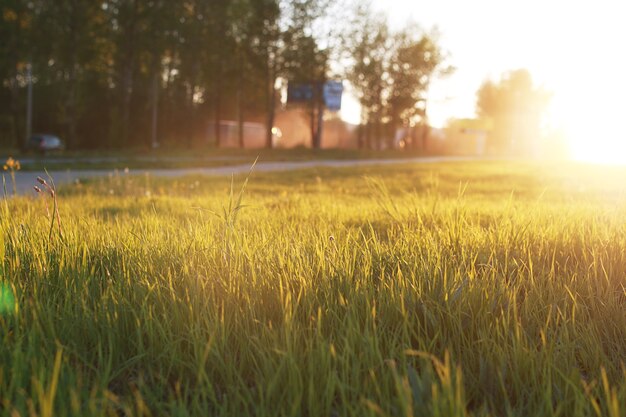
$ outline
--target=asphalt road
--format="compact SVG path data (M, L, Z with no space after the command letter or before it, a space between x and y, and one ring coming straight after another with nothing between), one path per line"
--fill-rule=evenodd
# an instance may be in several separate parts
M173 156L141 156L105 156L73 157L63 157L54 156L49 158L43 157L20 157L19 160L23 165L36 163L41 164L47 161L57 164L67 163L82 162L93 164L99 163L146 162L154 163L163 162L183 162L187 161L194 162L198 162L199 157ZM208 157L204 156L201 160L207 162L220 162L250 159L244 156L236 156L230 155L228 156L212 156ZM0 161L8 159L6 155L0 155Z
M465 161L477 159L470 157L440 157L435 156L404 159L378 159L356 160L320 160L289 162L258 162L254 168L254 172L270 172L295 170L316 167L347 167L396 164L416 164ZM149 175L157 177L177 177L193 175L222 176L249 172L251 164L240 164L220 167L173 169L138 169L129 171L129 175ZM56 184L70 184L82 179L105 177L113 173L113 170L65 170L61 171L49 171ZM31 171L27 172L17 171L16 176L16 186L18 193L25 194L33 192L33 186L37 184L35 179L39 176L47 179L47 174L43 171ZM11 193L12 185L9 175L5 173L7 191Z

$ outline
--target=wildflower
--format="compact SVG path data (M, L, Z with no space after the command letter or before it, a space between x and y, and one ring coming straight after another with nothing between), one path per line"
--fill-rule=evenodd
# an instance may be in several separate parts
M19 161L11 157L9 157L3 166L4 171L17 171L21 169L21 165Z
M10 174L13 185L13 194L15 195L17 192L16 182L15 171L19 171L21 169L21 165L20 162L11 157L9 157L3 166L4 171L8 171Z

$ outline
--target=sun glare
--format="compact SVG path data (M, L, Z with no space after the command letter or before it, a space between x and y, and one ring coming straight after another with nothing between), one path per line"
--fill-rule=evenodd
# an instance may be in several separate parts
M620 110L623 108L619 85L620 80L612 79L598 81L592 90L572 91L574 90L556 91L550 116L552 124L564 133L572 159L578 161L601 164L626 164L626 130Z
M451 52L451 63L458 69L453 75L435 83L429 95L429 118L436 123L457 117L473 117L476 89L485 78L496 79L505 72L522 68L528 69L536 83L554 94L548 124L566 135L570 156L577 161L611 164L626 164L626 125L622 123L626 97L626 60L621 52L626 34L621 3L613 0L579 1L556 0L552 1L532 0L514 3L495 0L419 2L411 0L376 0L382 10L391 10L398 24L405 21L408 11L421 22L425 19L425 24L440 27L443 33L442 42Z
M546 24L534 31L533 45L537 48L528 55L530 70L553 95L549 119L552 126L561 130L565 136L571 158L577 161L599 164L626 164L626 126L623 122L624 101L626 96L626 62L618 53L620 41L626 33L625 29L608 9L592 19L588 17L589 10L579 5L565 7L571 15L571 19L559 20L559 31L549 23L558 19L558 7L546 19ZM581 21L588 30L579 30Z

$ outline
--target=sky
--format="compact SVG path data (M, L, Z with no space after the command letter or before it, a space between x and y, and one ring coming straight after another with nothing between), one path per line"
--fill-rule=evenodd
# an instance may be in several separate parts
M554 93L549 122L570 130L582 130L609 129L614 132L626 107L621 102L626 99L626 26L624 22L626 2L618 0L572 1L556 0L372 0L375 10L388 14L392 27L401 27L410 19L426 29L436 26L441 34L440 45L450 54L449 63L457 69L449 78L434 81L429 94L429 117L433 125L442 126L447 119L454 117L473 117L475 112L476 91L487 77L496 80L506 71L522 68L529 69L536 83ZM346 113L354 111L348 98Z

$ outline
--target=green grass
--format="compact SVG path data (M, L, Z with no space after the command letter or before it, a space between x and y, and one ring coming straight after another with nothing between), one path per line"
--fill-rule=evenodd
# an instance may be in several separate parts
M626 416L626 169L503 163L456 163L434 165L305 170L294 173L252 174L241 202L237 199L245 177L236 177L232 196L230 179L193 177L171 180L114 177L60 190L59 201L62 234L46 215L45 199L14 198L1 202L0 265L0 414L11 416L188 415L261 416Z

